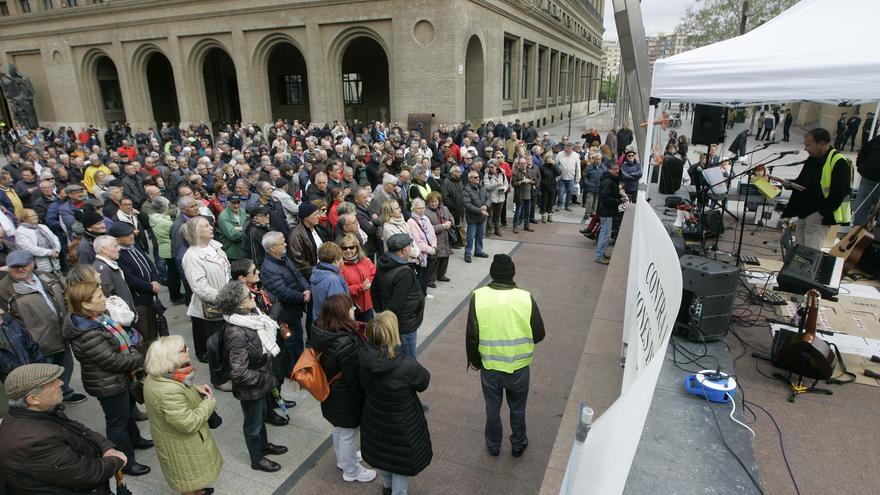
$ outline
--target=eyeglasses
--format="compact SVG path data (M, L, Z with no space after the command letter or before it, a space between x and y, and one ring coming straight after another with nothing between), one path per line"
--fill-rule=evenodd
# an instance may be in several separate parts
M323 207L319 210L322 212L327 212L327 208L325 207Z
M355 250L358 248L355 246L343 246L340 248L344 251L351 250Z
M185 343L183 347L179 352L180 353L188 353L189 349L187 345Z

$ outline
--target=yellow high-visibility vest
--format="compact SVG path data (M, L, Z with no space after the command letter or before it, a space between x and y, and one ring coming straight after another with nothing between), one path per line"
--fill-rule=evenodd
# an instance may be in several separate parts
M477 321L479 325L479 341L478 348L483 369L512 373L531 364L534 348L534 344L530 322L532 307L531 295L526 291L517 289L498 290L487 286L474 291L474 302Z
M832 148L829 153L823 166L820 182L821 190L824 198L828 197L830 193L831 178L834 167L840 159L844 160L846 164L850 167L850 190L853 186L854 176L852 163L844 156L836 150ZM834 219L836 224L848 224L851 220L851 213L850 194L847 194L839 207L834 212Z

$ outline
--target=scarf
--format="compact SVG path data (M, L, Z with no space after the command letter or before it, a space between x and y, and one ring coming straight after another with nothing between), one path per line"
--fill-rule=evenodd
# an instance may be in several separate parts
M116 340L119 345L120 352L127 352L132 345L138 345L134 338L120 325L114 320L108 316L102 315L96 319Z
M274 358L281 352L276 342L276 338L279 327L278 323L262 312L257 311L246 315L236 314L224 315L224 319L230 324L247 328L254 330L258 333L264 352L271 354Z
M195 376L194 371L195 371L192 365L188 365L188 366L181 368L176 369L171 372L164 374L165 377L178 382L182 383L188 386L192 385Z

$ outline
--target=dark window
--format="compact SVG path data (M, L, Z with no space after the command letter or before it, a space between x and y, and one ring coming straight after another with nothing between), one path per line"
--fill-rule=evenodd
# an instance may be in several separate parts
M77 0L67 0L66 3L67 7L76 7L77 5Z
M539 97L543 96L543 88L544 66L544 58L546 55L546 50L539 50L538 58L537 63L537 94Z
M303 76L298 74L281 75L281 90L282 96L281 101L283 105L300 105L304 103L305 98L303 80Z
M514 40L506 39L505 38L503 48L503 66L502 89L502 96L503 100L511 100L512 57Z
M6 1L0 1L0 16L9 16L10 14L8 7L8 5Z
M553 97L553 89L555 78L555 69L558 63L553 53L551 53L550 60L550 64L549 80L548 91L547 96L551 98Z
M361 73L345 73L343 76L343 88L344 104L363 104L363 81Z
M53 0L43 0L44 11L45 10L53 10L54 8L54 4Z
M523 45L522 63L521 92L521 99L529 99L529 78L530 74L529 67L532 45Z
M29 0L20 0L21 9L22 13L30 13L31 11Z

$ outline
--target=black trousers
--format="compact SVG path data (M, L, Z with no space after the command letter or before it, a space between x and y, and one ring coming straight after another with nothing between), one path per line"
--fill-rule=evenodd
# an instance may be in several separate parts
M267 403L265 397L261 397L253 400L244 400L240 401L243 414L243 431L250 460L252 464L257 462L263 458L262 450L267 446L268 442L266 429L264 419L267 413Z
M167 286L169 291L169 295L172 301L181 299L181 278L176 261L172 258L164 258L167 268Z
M207 343L207 339L216 332L221 331L224 327L224 320L208 320L200 318L191 317L194 346L196 356L205 356L208 354Z
M429 283L436 282L440 278L445 277L448 269L449 261L448 255L443 257L436 257L433 262L429 263L428 270L428 279Z
M106 437L118 447L126 456L129 464L135 461L133 442L140 438L139 430L133 415L134 404L127 389L123 392L112 396L98 398L105 416L106 428Z
M485 439L487 446L493 449L499 449L502 441L503 430L500 412L505 393L510 415L511 433L510 437L511 445L515 448L528 446L528 441L526 433L526 409L529 386L530 368L527 366L512 373L506 373L501 371L481 369L480 374L486 412Z

